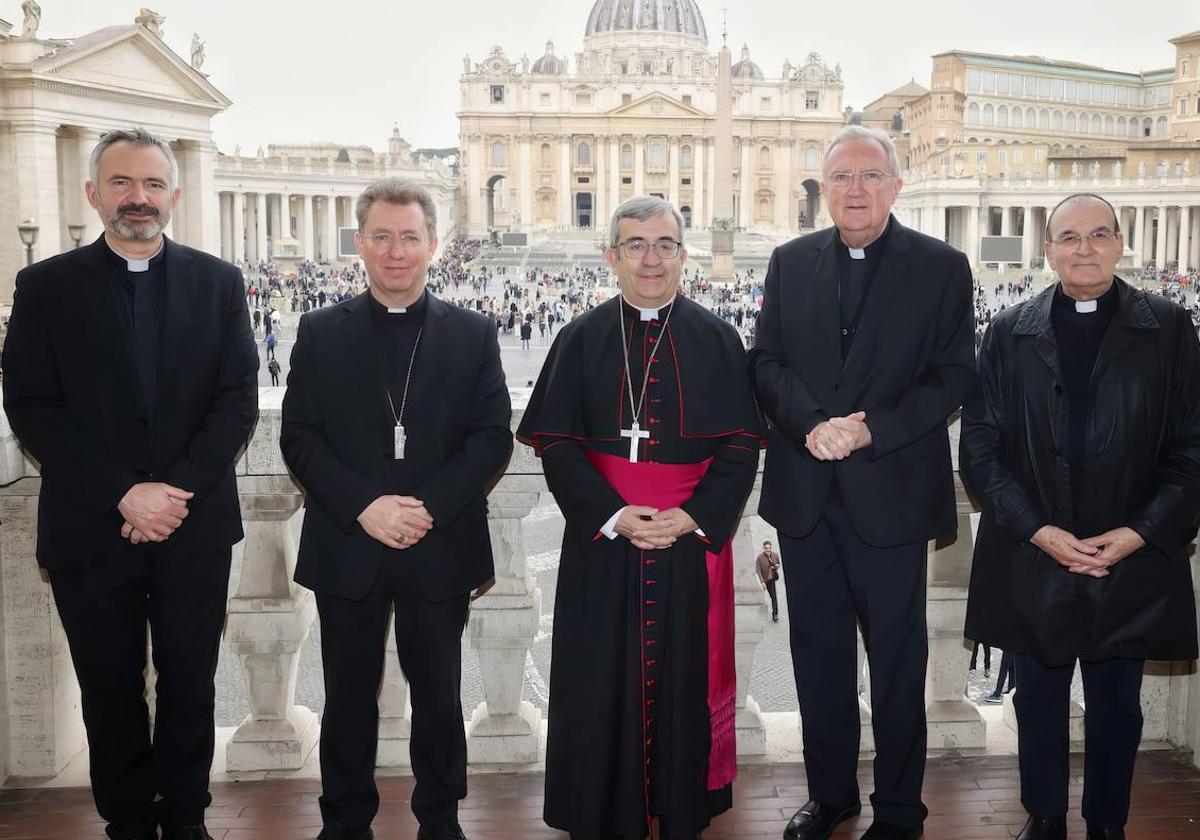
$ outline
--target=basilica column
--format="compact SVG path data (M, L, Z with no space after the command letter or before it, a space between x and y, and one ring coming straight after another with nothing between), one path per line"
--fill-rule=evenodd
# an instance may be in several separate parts
M291 194L286 192L281 192L279 199L280 217L280 225L277 229L277 240L280 238L290 238L292 235L292 219Z
M1190 250L1191 216L1191 207L1185 204L1179 208L1178 241L1178 249L1177 254L1178 268L1179 272L1186 272L1189 264Z
M571 138L565 137L560 140L560 172L558 214L558 224L563 227L571 227L574 223L572 203L571 180Z
M233 260L238 263L246 260L246 232L245 195L239 190L232 194L232 222L231 226L232 238L232 248Z
M1156 238L1154 259L1156 268L1161 270L1165 265L1167 261L1167 250L1168 208L1164 204L1160 204L1158 208L1158 224Z
M754 199L754 179L751 164L752 157L751 150L753 143L751 138L744 138L742 143L739 185L740 185L740 211L737 226L746 229L750 228L753 219L752 210Z
M12 161L19 164L12 167L16 210L16 224L31 218L39 227L38 239L33 248L34 260L40 260L59 253L63 250L60 236L61 214L58 185L59 181L56 125L25 123L12 123L9 129L13 153ZM5 277L6 291L5 298L11 300L13 277L25 261L24 249L18 242L19 261ZM16 239L16 229L4 231L4 236Z
M98 237L102 229L100 222L94 209L90 207L84 194L84 185L91 180L90 171L90 159L92 151L99 141L99 137L95 132L80 128L77 139L78 145L77 153L78 158L80 193L80 218L75 221L84 226L85 230L81 240L81 244L87 244Z
M221 243L220 258L226 260L232 260L232 213L231 209L232 199L231 194L222 191L218 196L218 204L220 212L221 230Z
M1167 232L1166 249L1164 253L1163 265L1176 259L1178 252L1180 228L1180 217L1181 207L1169 208L1166 214L1167 220Z
M605 144L606 138L601 135L595 135L592 140L593 146L592 162L594 174L593 229L598 229L604 226L608 219L611 211L607 208L607 200L606 187L609 174L606 167L607 162Z
M519 194L520 230L532 230L534 220L533 201L534 174L532 162L532 138L528 133L517 136L518 144L518 170L517 174Z
M634 195L640 196L645 194L645 146L643 137L636 137L634 144Z
M679 206L680 190L679 183L680 177L679 154L679 138L671 138L668 152L669 156L668 163L668 200L677 210Z
M1200 213L1194 213L1192 216L1192 222L1190 239L1191 243L1191 253L1189 259L1189 267L1200 268Z
M620 202L621 181L620 152L623 141L619 135L610 136L609 158L611 177L609 185L609 192L610 206L608 215L609 219Z
M256 226L255 224L256 244L255 261L266 260L268 255L267 238L267 194L259 192L255 196Z
M704 152L706 142L704 137L696 137L693 148L693 229L707 229L708 223L707 208L705 190L705 168L707 164Z
M776 148L774 158L775 226L783 232L791 232L792 206L791 207L792 189L791 180L793 143L791 139L786 138L779 141Z
M1134 252L1135 260L1135 266L1141 267L1145 261L1142 252L1144 237L1145 213L1145 209L1143 205L1139 204L1135 206L1134 224L1131 233L1132 242L1131 246Z
M468 211L467 215L469 236L482 236L486 234L487 220L487 202L483 180L484 170L483 139L481 133L464 134L467 189L464 198L467 203Z

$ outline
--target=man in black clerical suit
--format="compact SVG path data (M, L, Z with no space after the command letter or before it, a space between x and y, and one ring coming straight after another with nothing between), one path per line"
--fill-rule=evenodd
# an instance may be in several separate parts
M683 222L677 210L659 197L634 197L615 209L607 258L622 293L564 326L552 346L517 433L540 455L547 482L566 520L556 593L546 767L545 821L579 840L646 837L656 819L663 840L697 837L713 816L729 808L736 766L732 556L729 545L757 470L761 423L749 383L744 350L734 328L677 291L684 261Z
M1061 280L1036 297L1002 312L988 329L979 354L981 390L964 408L960 456L961 473L983 508L975 549L966 623L967 635L1014 653L1022 803L1030 814L1020 840L1066 840L1070 686L1078 659L1085 693L1085 751L1082 808L1089 840L1123 839L1142 721L1140 691L1144 659L1189 660L1197 657L1197 629L1188 547L1195 536L1200 501L1200 346L1187 311L1164 298L1131 287L1113 275L1125 247L1112 206L1099 196L1086 194L1065 198L1048 217L1044 253Z
M426 291L428 265L437 249L436 208L426 189L392 178L371 184L358 199L356 243L369 279L369 291L339 305L316 310L301 318L283 405L281 447L287 463L308 495L295 580L316 592L321 628L326 697L321 736L323 840L370 838L379 800L374 775L378 722L377 695L382 675L389 613L394 610L399 661L410 686L412 709L411 758L416 784L410 804L420 823L419 840L462 838L457 818L458 801L466 796L466 745L460 697L460 647L471 591L494 576L485 495L511 455L510 408L494 323L477 313L448 305Z
M178 168L168 143L140 129L109 132L92 152L86 194L106 229L95 243L37 263L19 273L3 359L5 411L20 442L41 466L37 558L48 574L81 688L94 799L112 840L157 839L157 822L172 840L202 840L214 741L214 677L226 602L231 546L243 537L233 465L256 420L258 363L240 272L230 264L167 239L162 233L179 198ZM153 734L143 694L147 621L151 631L157 700Z
M856 775L859 739L855 630L860 624L870 663L872 724L876 742L874 820L864 837L870 840L918 837L927 812L921 801L926 744L924 684L926 666L925 577L927 540L955 532L956 523L947 420L975 387L971 274L965 256L944 243L903 227L889 213L901 185L895 148L884 133L851 125L834 137L824 155L822 188L835 226L777 247L770 262L751 365L756 391L770 424L760 512L779 532L789 611L791 649L802 719L810 801L793 816L784 833L791 840L827 838L839 822L860 813Z

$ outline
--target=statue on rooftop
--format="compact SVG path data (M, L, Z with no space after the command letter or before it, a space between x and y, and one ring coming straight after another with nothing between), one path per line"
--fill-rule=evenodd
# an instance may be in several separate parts
M200 40L198 33L194 33L192 39L190 51L192 68L198 71L201 70L206 57L205 52L205 43Z
M143 7L135 20L135 24L145 27L149 31L156 36L162 38L163 34L162 24L165 23L166 18L153 10Z
M42 15L42 11L40 5L34 0L24 0L21 5L24 16L21 38L33 39L36 38Z

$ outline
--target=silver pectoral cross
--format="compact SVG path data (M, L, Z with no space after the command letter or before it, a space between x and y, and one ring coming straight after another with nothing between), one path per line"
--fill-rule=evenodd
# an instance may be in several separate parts
M641 431L639 423L634 421L629 430L620 430L620 436L630 438L630 450L629 461L632 463L638 463L638 447L639 439L647 439L651 437L649 431Z
M394 456L395 460L405 459L406 434L404 426L400 424L396 424L394 428L393 442Z

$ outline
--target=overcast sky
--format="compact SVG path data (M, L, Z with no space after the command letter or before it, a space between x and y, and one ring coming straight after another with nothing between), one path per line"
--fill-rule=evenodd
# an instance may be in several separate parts
M350 0L338 3L297 0L42 0L41 38L72 38L108 25L132 23L143 3L165 16L165 41L186 59L193 31L206 43L205 73L235 104L214 120L214 135L222 151L252 153L260 143L328 141L385 148L393 124L416 148L457 146L458 79L465 53L480 62L497 43L513 61L525 53L535 60L551 39L559 55L569 55L573 72L592 0ZM769 77L779 77L785 57L796 65L812 50L843 69L846 103L856 108L913 78L928 87L932 54L952 49L1046 56L1130 72L1172 66L1175 52L1167 39L1200 29L1200 0L1092 0L1070 3L1022 0L975 4L958 0L814 2L767 0L699 0L713 51L720 47L723 5L728 5L729 43L736 56L744 42ZM0 0L0 16L19 30L22 17L19 0Z

